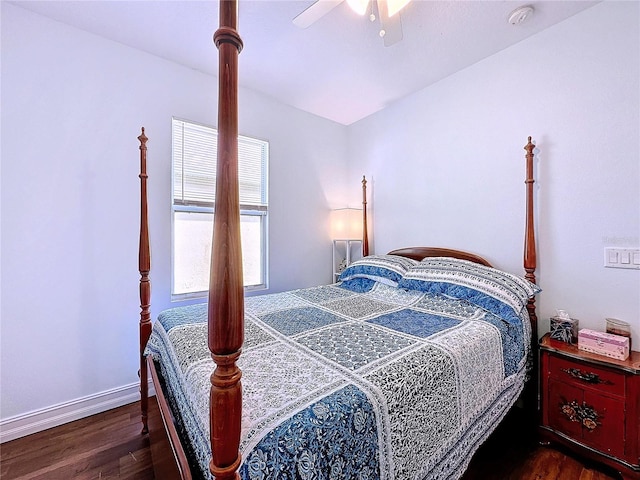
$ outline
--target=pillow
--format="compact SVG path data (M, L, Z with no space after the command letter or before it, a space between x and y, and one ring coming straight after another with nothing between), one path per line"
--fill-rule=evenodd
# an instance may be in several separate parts
M340 275L339 280L344 282L356 278L364 278L372 280L392 286L396 286L405 273L411 268L419 264L417 260L395 255L371 255L351 263Z
M496 269L465 260L448 257L431 257L423 260L407 272L399 282L398 286L402 288L442 294L453 297L467 300L500 317L510 323L519 321L520 314L527 304L529 299L541 291L536 285L521 277Z
M348 280L342 281L339 285L339 287L353 292L360 293L364 293L369 292L375 285L377 283L373 280L366 278L353 278Z

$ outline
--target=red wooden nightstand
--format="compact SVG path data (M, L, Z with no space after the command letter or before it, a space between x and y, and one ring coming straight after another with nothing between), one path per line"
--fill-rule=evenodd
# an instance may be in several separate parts
M540 340L541 415L541 440L559 443L591 459L602 462L618 470L624 479L640 480L640 352L633 352L625 362L579 350L577 346L550 339L548 333Z

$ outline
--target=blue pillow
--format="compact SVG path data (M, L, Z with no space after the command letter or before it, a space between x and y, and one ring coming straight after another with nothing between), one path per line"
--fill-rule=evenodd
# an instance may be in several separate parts
M456 298L464 299L502 318L509 323L518 322L522 311L526 306L530 298L541 291L536 285L521 277L496 269L465 260L448 257L431 257L425 259L407 272L397 285L402 288L442 294Z
M357 278L364 278L376 281L391 286L397 286L402 277L411 268L419 264L417 260L395 255L371 255L351 263L341 274L338 280L343 282Z
M338 286L342 288L356 293L364 293L369 292L375 285L377 283L373 280L366 278L353 278L348 280L342 281Z

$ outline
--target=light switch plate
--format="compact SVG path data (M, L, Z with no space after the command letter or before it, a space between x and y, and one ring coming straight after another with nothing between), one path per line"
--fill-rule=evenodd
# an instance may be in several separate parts
M605 247L604 252L604 266L612 268L635 269L640 269L640 249Z

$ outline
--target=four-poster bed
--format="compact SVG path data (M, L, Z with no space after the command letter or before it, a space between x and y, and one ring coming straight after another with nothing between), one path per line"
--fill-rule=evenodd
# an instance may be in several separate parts
M449 249L419 247L392 251L385 255L369 255L366 233L366 183L363 179L364 258L348 267L337 284L243 299L237 171L237 58L243 44L237 32L237 1L220 1L220 27L213 38L219 50L218 176L208 303L164 311L152 327L150 316L150 262L146 190L146 138L144 128L140 137L141 180L140 277L140 368L143 433L150 432L157 478L188 478L212 475L218 479L255 478L312 478L321 471L328 478L448 478L460 476L474 451L513 405L525 386L528 364L537 344L535 306L535 241L533 215L533 143L527 142L527 201L524 263L528 281L495 269L481 256ZM148 425L148 370L153 380L163 425ZM535 380L529 380L527 396L533 411L537 403ZM160 450L166 430L169 448L166 454Z

